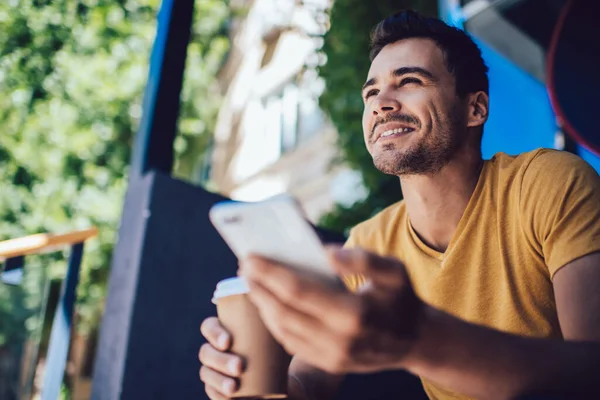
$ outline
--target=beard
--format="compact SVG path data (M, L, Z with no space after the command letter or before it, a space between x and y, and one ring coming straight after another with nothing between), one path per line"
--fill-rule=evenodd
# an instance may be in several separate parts
M418 175L429 175L438 173L454 156L464 135L460 134L466 129L459 118L461 114L455 105L448 116L435 118L438 129L432 130L415 144L404 150L398 149L395 143L389 143L384 145L379 153L373 155L373 161L376 168L383 173L397 176Z

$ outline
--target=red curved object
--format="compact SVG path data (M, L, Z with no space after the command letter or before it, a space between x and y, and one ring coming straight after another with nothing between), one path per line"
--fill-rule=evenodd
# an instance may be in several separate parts
M556 89L555 63L559 40L563 31L566 19L572 7L575 0L569 0L561 11L554 30L549 47L546 60L547 86L549 96L551 104L557 116L559 122L567 133L579 143L600 157L600 145L594 143L589 140L576 129L568 118L559 101Z

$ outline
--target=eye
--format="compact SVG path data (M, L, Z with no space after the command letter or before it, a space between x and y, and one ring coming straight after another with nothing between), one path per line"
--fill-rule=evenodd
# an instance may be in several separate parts
M400 82L400 86L402 86L413 83L418 85L422 84L422 81L420 79L412 77L408 77L401 80L403 81Z
M365 99L369 99L368 98L379 93L379 90L377 89L370 89L365 95Z

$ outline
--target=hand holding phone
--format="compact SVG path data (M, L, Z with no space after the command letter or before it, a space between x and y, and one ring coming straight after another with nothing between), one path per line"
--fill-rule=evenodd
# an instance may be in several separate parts
M304 217L301 209L295 199L288 195L282 195L264 201L252 203L245 203L230 201L217 203L210 209L209 217L214 226L237 257L242 260L251 254L259 255L299 270L332 277L336 274L329 265L327 256L322 243L314 229Z

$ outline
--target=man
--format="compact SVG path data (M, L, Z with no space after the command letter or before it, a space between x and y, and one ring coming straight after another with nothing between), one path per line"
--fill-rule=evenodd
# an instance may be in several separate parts
M255 257L241 261L241 273L249 280L252 298L272 333L295 358L290 369L290 399L330 399L343 374L405 369L419 376L430 399L482 398L512 398L529 395L600 398L600 386L596 382L600 367L600 179L594 170L577 157L564 152L539 150L512 157L501 153L484 162L479 148L488 113L488 71L477 47L467 35L438 21L406 10L383 21L373 31L372 64L362 92L365 106L363 121L365 143L378 169L399 177L405 199L354 228L344 249L330 248L331 264L356 292L336 291L297 275L271 261ZM211 399L225 399L234 394L244 361L226 351L232 340L215 318L206 320L200 328L209 342L200 349L201 378Z

